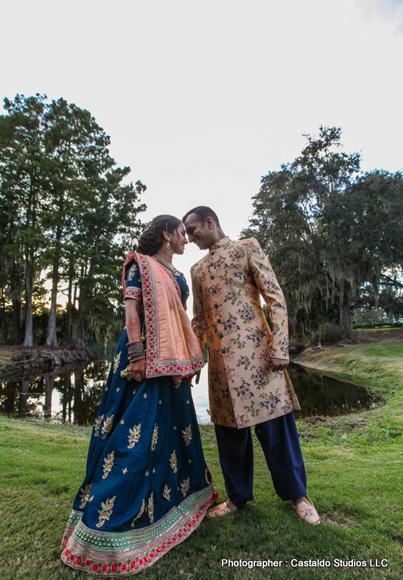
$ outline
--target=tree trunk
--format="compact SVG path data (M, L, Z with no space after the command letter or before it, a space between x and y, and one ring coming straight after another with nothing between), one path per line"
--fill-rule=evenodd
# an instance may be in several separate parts
M73 276L73 272L70 270L69 275L68 299L66 310L67 310L66 321L66 327L65 332L66 336L65 341L66 346L72 346L72 298Z
M10 322L9 318L9 312L7 311L5 295L4 285L2 285L1 290L1 313L0 318L2 325L2 340L3 344L7 344L8 336L8 331Z
M56 325L56 310L57 302L58 280L58 268L56 264L54 266L52 280L51 305L49 316L47 336L46 343L47 346L53 347L57 346Z
M33 329L32 308L32 293L26 294L25 315L25 335L23 345L26 346L33 346Z
M63 227L63 217L62 215L56 228L55 245L56 243L53 267L51 301L51 306L49 316L47 337L46 344L48 346L57 346L56 325L56 317L57 299L59 276L59 268L61 253L61 243ZM63 212L63 194L60 195L60 211Z
M84 286L80 286L80 292L78 302L78 314L77 319L75 323L75 342L74 344L76 349L80 349L84 348L84 321L87 309L86 290Z
M31 263L30 260L25 270L25 329L24 346L33 346L33 330L32 307L32 302L33 280L33 274L32 270L30 266Z
M52 281L51 304L49 316L46 345L53 347L57 346L56 325L56 317L57 299L59 275L60 250L60 243L62 232L61 225L58 225L56 232L56 250L54 258Z
M83 338L84 330L84 321L80 311L78 318L75 325L75 340L74 345L76 349L80 349L84 348L84 342Z
M22 305L21 298L12 298L13 324L13 335L12 344L17 345L21 345L22 341L21 317Z
M340 308L340 325L347 337L351 337L351 324L350 301L350 297L348 292L344 291L341 299Z

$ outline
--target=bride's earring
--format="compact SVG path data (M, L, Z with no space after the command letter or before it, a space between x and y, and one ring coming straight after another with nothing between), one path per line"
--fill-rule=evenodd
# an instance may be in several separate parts
M170 239L168 239L166 246L167 249L170 249Z

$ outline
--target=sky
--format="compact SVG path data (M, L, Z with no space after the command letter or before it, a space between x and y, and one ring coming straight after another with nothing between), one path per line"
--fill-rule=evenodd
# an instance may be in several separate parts
M148 206L144 221L164 212L180 217L195 205L209 205L217 212L226 235L237 238L253 213L252 198L259 190L261 177L296 158L306 142L304 134L317 135L320 125L341 127L344 151L362 153L362 170L382 169L393 172L403 170L403 0L170 0L69 0L22 0L1 4L0 66L0 96L12 99L17 95L46 94L50 100L61 97L90 112L111 138L110 151L118 166L131 166L131 181L141 180L148 188L142 199ZM177 258L176 266L187 275L190 267L202 255L194 245L189 246L184 257Z

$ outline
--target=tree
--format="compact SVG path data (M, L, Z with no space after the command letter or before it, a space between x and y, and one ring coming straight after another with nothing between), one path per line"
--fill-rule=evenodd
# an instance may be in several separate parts
M68 302L66 320L66 343L72 344L72 327L76 326L78 343L82 344L84 326L89 315L96 310L95 302L91 303L90 297L97 291L98 302L104 301L103 312L98 313L100 317L111 310L111 294L108 288L119 276L117 264L122 260L121 252L129 239L135 240L139 233L140 222L137 215L147 207L139 203L140 195L147 189L139 180L135 186L122 184L130 172L130 167L118 168L108 150L110 139L89 112L61 99L46 104L46 96L25 97L18 94L12 102L5 98L6 115L0 117L0 277L3 283L1 307L5 316L3 336L8 332L9 303L12 302L14 342L21 343L21 315L22 297L25 293L25 345L33 344L32 299L34 285L42 271L48 272L52 285L46 344L52 346L57 345L56 328L57 299L61 280L68 280ZM76 299L80 299L76 321L74 317Z
M290 317L295 326L302 325L307 315L314 316L316 324L332 318L337 307L340 325L347 335L351 332L350 310L352 302L363 283L368 282L377 288L386 275L387 269L391 272L402 260L402 176L379 171L363 175L359 173L360 157L357 153L349 154L340 151L341 129L320 127L318 139L307 135L308 144L294 162L282 166L281 171L271 172L263 178L260 191L254 198L254 212L248 229L243 232L244 236L256 236L268 254L285 291L290 308Z
M25 293L25 335L24 344L29 346L33 344L32 312L32 293L38 258L45 241L38 220L38 214L41 201L44 157L43 156L43 130L42 121L45 97L39 95L26 99L18 94L13 103L5 98L5 106L8 116L0 117L0 180L1 202L0 208L1 238L0 246L2 251L1 260L8 277L13 305L13 318L14 342L21 344L21 304L22 294Z

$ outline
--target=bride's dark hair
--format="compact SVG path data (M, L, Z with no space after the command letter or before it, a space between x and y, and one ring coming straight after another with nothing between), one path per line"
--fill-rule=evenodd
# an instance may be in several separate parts
M169 233L172 233L178 229L182 222L177 218L173 216L164 214L155 217L140 236L139 239L137 251L142 254L149 255L154 255L160 248L165 239L163 235L163 232L168 230Z

